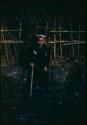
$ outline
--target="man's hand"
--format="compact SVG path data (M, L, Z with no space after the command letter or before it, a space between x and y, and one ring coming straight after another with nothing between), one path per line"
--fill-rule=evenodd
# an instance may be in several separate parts
M48 72L46 71L48 71L47 66L44 66L44 71Z
M34 67L35 65L35 64L31 62L30 65L30 66Z

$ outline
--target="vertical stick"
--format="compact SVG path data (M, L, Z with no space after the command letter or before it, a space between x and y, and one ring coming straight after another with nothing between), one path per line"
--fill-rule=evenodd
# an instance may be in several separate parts
M32 65L32 67L31 78L30 91L30 97L32 97L32 93L33 81L33 75L34 69Z

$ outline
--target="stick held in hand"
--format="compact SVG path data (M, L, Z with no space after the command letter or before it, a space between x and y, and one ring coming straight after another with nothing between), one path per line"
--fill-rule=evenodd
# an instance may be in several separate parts
M33 81L33 77L34 71L34 67L32 65L31 77L30 90L30 97L32 97L32 93Z

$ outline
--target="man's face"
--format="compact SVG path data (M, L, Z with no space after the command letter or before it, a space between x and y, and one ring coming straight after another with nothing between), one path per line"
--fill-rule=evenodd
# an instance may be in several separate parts
M41 47L45 42L44 38L40 38L38 39L38 43Z

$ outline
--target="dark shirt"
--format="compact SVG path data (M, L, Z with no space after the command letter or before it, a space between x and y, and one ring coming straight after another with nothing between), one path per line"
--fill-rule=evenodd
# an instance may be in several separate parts
M50 54L50 47L49 46L45 44L45 46L44 44L41 48L37 45L33 46L30 46L28 57L28 66L29 64L28 69L28 78L27 76L28 79L27 80L29 85L30 85L31 77L32 68L31 68L30 64L31 62L35 64L34 70L33 83L34 81L33 86L33 87L38 86L42 88L43 87L47 88L45 87L49 86L48 81L48 70L46 71L44 71L44 66L47 66L47 70L49 68Z
M33 63L35 63L36 66L41 66L39 67L47 66L48 67L49 66L50 56L50 50L49 46L45 44L46 45L43 45L40 49L39 45L32 47L31 46L30 52L29 56L30 54L29 59L29 61Z

